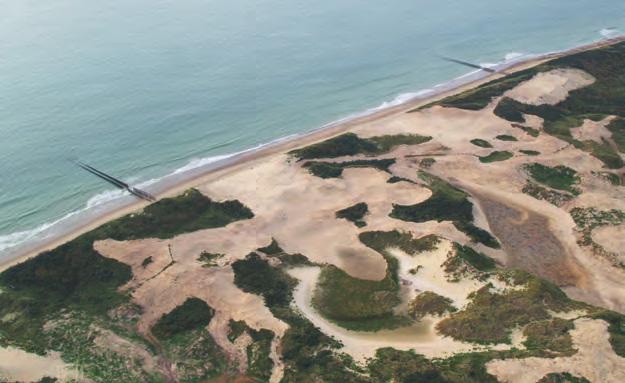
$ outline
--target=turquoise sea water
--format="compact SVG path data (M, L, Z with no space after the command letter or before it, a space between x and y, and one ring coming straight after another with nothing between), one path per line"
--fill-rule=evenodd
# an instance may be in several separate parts
M625 2L621 0L585 0L465 1L400 0L385 2L350 0L332 1L224 0L120 0L98 1L58 0L0 0L0 257L11 256L29 246L81 224L80 218L110 208L116 199L129 199L98 179L79 169L67 159L78 158L134 184L150 183L160 178L285 136L309 131L332 121L403 99L466 73L467 69L438 59L441 54L481 63L493 63L519 56L566 49L625 32Z

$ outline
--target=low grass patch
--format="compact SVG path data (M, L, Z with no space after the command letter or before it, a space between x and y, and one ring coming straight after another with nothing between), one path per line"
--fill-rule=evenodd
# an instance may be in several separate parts
M572 301L556 286L551 283L533 276L526 275L526 283L523 289L508 290L501 293L491 291L491 286L487 285L477 291L470 294L471 301L464 310L452 314L437 325L437 329L443 334L459 340L485 344L494 343L510 343L510 333L515 327L528 325L532 322L546 320L551 318L549 311L567 311L576 307L576 303Z
M268 382L274 365L270 356L271 350L271 344L274 338L274 334L272 331L265 329L256 330L251 328L243 321L235 321L231 319L229 322L229 329L228 338L232 343L245 332L251 337L251 343L246 347L247 363L246 376L252 377L262 382Z
M592 140L584 141L576 141L575 146L587 152L589 152L595 157L605 164L605 166L610 169L619 169L625 166L625 163L620 156L604 138L602 144Z
M552 188L569 192L576 195L580 193L574 186L580 183L580 179L575 170L563 165L559 165L555 167L551 167L538 163L532 163L524 166L524 168L535 181Z
M399 382L422 383L437 383L450 382L442 377L440 372L432 361L421 355L416 354L413 350L406 351L402 351L391 348L380 348L376 350L375 357L368 362L367 368L370 373L372 382Z
M473 139L470 141L473 145L484 148L492 148L493 146L487 140L481 139L475 138L477 139Z
M592 235L592 231L596 228L603 226L615 226L625 222L625 212L617 209L605 210L599 210L595 208L588 208L576 207L570 210L570 214L576 224L577 228L582 234L582 238L578 243L581 245L585 246L593 244Z
M424 291L418 295L409 305L409 313L415 320L419 320L427 315L434 315L441 316L448 312L454 312L458 310L452 305L452 300L446 297L442 296L430 291Z
M603 179L611 184L611 185L616 186L621 186L621 179L618 174L613 173L608 171L598 171L600 172L591 171L592 175L600 178Z
M512 153L508 151L493 151L488 155L479 157L480 162L485 163L489 163L503 161L507 160L513 157L513 153Z
M205 382L218 377L233 367L229 363L228 357L224 351L219 347L207 329L203 328L199 328L195 330L182 332L161 342L168 359L176 366L176 372L177 380L182 383Z
M384 328L396 328L409 324L408 318L398 317L393 312L393 308L400 303L398 293L399 285L389 274L381 281L373 281L354 278L335 266L331 265L324 268L321 273L312 301L315 308L325 317L345 328L358 331L377 331Z
M345 133L333 138L299 149L294 150L288 153L302 160L329 158L333 158L345 156L351 156L359 154L370 155L379 155L388 152L398 145L417 145L429 141L433 137L422 136L414 134L403 134L378 136L364 139L359 137L353 133Z
M362 227L366 226L366 222L363 219L365 215L369 212L367 203L361 202L341 210L337 211L335 214L336 218L345 219L349 221L354 223L358 227Z
M561 356L572 356L576 351L573 347L573 343L569 331L575 327L573 321L555 318L545 320L533 322L527 325L523 330L523 335L527 338L524 342L525 347L529 350Z
M309 161L304 163L303 167L308 169L309 172L314 175L321 178L337 178L341 176L344 169L347 168L355 168L370 167L391 173L388 168L395 163L396 159L383 159L377 160L371 159L373 160L358 160L334 163L330 162Z
M575 196L569 193L559 192L549 189L543 187L533 182L529 182L522 188L522 192L540 200L544 200L556 206L561 206L565 203L573 199Z

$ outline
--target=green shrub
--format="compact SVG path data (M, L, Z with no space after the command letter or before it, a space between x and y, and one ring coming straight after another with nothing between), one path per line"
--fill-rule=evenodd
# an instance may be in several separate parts
M387 183L394 184L392 183L405 182L413 183L415 182L406 178L395 176L391 176L387 181Z
M397 317L393 312L393 308L400 303L398 293L399 285L390 273L381 281L374 281L355 278L335 266L326 266L322 271L312 300L315 309L325 317L345 328L362 331L375 331L385 328L393 328L405 325L409 322L405 318Z
M377 145L371 141L359 138L355 133L345 133L340 135L318 143L299 149L294 150L289 153L295 156L300 160L307 159L332 158L344 156L349 156L359 154L374 154L378 149Z
M555 353L561 356L572 356L576 351L573 347L573 343L569 331L575 327L573 321L556 318L549 319L530 323L523 329L523 335L527 338L524 342L525 347L530 350L534 350L540 352L546 351L550 353Z
M416 354L413 350L405 351L401 351L390 348L378 348L375 357L368 362L367 367L373 382L395 382L418 383L430 383L445 382L434 364L424 356Z
M389 167L395 163L395 159L381 159L379 160L357 160L337 163L313 161L309 161L304 163L303 167L308 169L309 172L314 175L321 178L339 178L342 174L344 168L355 168L370 167L384 171L389 172Z
M488 141L481 139L479 139L475 138L477 139L472 139L470 142L474 145L484 148L492 148L493 146Z
M380 231L374 231L364 232L359 234L359 239L362 243L376 251L382 253L391 248L398 248L411 256L422 252L435 250L440 242L440 238L434 234L428 235L418 238L413 238L412 234L408 232L400 232L395 230L386 232Z
M617 146L620 152L625 153L625 118L615 118L605 127L612 133L611 137Z
M499 96L518 85L522 82L531 79L534 75L540 71L540 68L530 68L525 70L519 71L498 79L493 80L479 86L456 95L449 96L441 100L410 111L411 112L427 108L433 105L440 105L446 107L451 107L470 110L480 110L486 107L494 98Z
M575 170L563 165L559 165L555 167L551 167L538 163L533 163L525 165L524 169L526 169L534 180L545 185L555 189L567 191L574 194L579 194L579 190L573 187L581 181Z
M151 329L152 334L159 339L167 339L183 333L203 328L207 326L215 313L213 309L210 307L201 299L192 297L187 299L182 305L178 306L168 313L162 316Z
M452 301L448 298L442 296L430 291L424 291L415 297L413 301L409 305L409 313L414 319L418 320L427 315L436 315L440 316L448 312L454 312L458 310L452 305Z
M514 127L522 130L529 135L533 137L538 137L540 133L540 131L536 129L526 126L514 123L512 124L510 124Z
M531 150L522 150L524 149L518 151L529 156L537 156L541 154L539 151Z
M377 155L385 153L391 150L398 145L417 145L429 141L433 137L429 137L411 134L385 135L363 139L352 133L345 133L335 137L303 148L294 150L288 153L301 160L305 160L327 158L333 158L345 156L351 156L359 154L370 155Z
M490 271L494 269L496 265L493 259L485 255L474 250L468 246L463 246L456 243L455 242L454 247L457 256L464 260L478 271Z
M428 199L414 205L401 205L393 204L393 209L390 215L392 218L419 223L432 220L441 221L473 221L473 216L472 211L473 205L467 198L466 193L453 187L447 183L438 178L422 172L421 176L429 183L428 187L432 190L432 196Z
M575 376L569 373L565 372L559 373L549 373L542 378L536 383L591 383L589 380L583 377Z
M618 169L622 168L625 164L620 156L612 147L609 143L604 140L601 144L591 140L587 140L589 141L576 142L578 148L591 153L595 157L604 163L605 166L610 169Z
M366 224L363 220L364 216L368 213L368 205L363 202L354 205L338 211L335 214L336 218L343 219L353 222L356 226L361 227L365 226Z
M539 200L545 200L555 206L561 206L565 203L573 199L574 197L572 194L560 192L545 188L536 184L532 182L528 182L522 189L522 192L531 196Z
M497 135L495 138L502 141L517 141L519 140L515 137L510 135L502 134L504 135Z
M523 326L535 321L550 319L549 311L567 311L575 306L559 288L551 283L532 276L527 276L527 283L525 289L513 290L508 290L502 293L492 292L489 284L469 295L471 302L461 311L452 314L437 325L437 329L443 334L459 340L480 343L510 343L509 335L512 329L518 326Z
M140 213L134 213L110 222L96 229L92 234L99 239L111 238L118 240L129 240L147 238L171 238L177 235L209 228L223 227L232 222L240 220L253 218L254 215L251 210L238 201L215 202L195 189L190 189L183 194L173 198L164 198L153 204L148 206Z
M473 242L480 243L492 248L499 249L501 246L497 239L492 236L489 232L478 227L473 224L474 223L463 221L454 221L453 223L456 228L460 231L466 234Z
M600 319L606 321L608 324L609 341L615 353L621 357L625 357L625 316L619 313L607 310L598 310L590 316L594 319Z
M221 253L210 253L206 251L202 251L198 257L198 261L203 264L204 267L213 267L217 266L217 260L224 257L225 255Z
M430 168L436 161L434 158L426 157L428 158L424 158L419 162L419 166L426 169Z
M523 115L523 109L518 107L519 102L509 98L505 97L497 104L493 112L497 116L508 121L520 123L525 123L525 118Z
M268 255L277 255L284 252L282 248L279 245L275 238L272 238L272 239L271 243L267 246L259 248L258 251Z
M485 163L489 163L503 161L507 160L513 157L513 153L506 151L494 151L489 154L490 155L479 157L480 162Z
M296 280L284 273L274 268L265 260L255 253L249 253L244 260L238 260L231 265L235 275L235 284L245 292L251 293L263 296L267 306L287 306L292 298L292 289L297 284Z

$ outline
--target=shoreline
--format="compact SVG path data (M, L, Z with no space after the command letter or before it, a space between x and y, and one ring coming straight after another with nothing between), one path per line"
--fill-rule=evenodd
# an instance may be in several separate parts
M473 71L451 81L435 86L426 94L409 99L402 103L384 108L369 110L322 126L311 131L282 138L260 146L239 152L227 158L203 165L184 172L169 174L157 181L155 193L159 199L176 195L187 189L207 182L222 175L232 173L244 167L249 167L271 156L283 154L292 149L323 140L346 131L361 124L380 121L393 116L478 86L501 76L532 67L549 60L582 51L590 50L624 41L625 35L612 38L603 39L569 49L529 57L501 64L497 68L501 73L492 73ZM128 199L119 206L109 208L102 212L93 214L77 224L78 228L70 228L63 232L30 246L26 243L17 246L17 250L0 259L0 272L12 266L65 243L107 222L147 206L147 202Z

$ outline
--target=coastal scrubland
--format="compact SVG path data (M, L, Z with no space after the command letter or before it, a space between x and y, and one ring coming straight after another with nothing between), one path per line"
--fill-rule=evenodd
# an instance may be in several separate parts
M625 141L624 42L560 57L495 79L427 105L354 125L349 131L325 137L209 177L195 188L113 221L0 272L0 353L16 349L59 364L78 381L111 382L435 382L456 383L625 381L625 311L622 236L625 231L622 172ZM18 376L0 359L0 380L21 381ZM45 372L38 381L63 381Z

